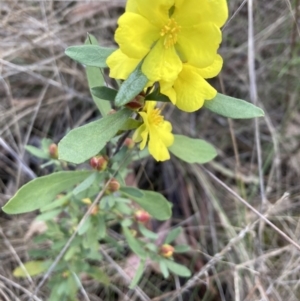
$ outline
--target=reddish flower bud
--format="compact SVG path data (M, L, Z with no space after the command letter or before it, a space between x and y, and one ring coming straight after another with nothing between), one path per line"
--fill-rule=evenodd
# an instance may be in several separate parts
M160 253L163 257L168 258L169 258L173 255L174 251L174 247L168 244L163 244L165 245L162 245L160 249Z
M97 205L93 207L90 214L94 216L97 215L98 211L99 213L99 205L98 207Z
M138 95L131 101L125 105L126 107L130 109L135 110L141 109L144 105L144 99L145 97L139 94L140 95Z
M112 179L109 183L107 188L107 192L110 193L111 193L115 192L119 190L120 186L119 182L115 179Z
M52 159L58 159L58 148L56 144L54 143L53 143L49 146L48 151L49 149L49 154Z
M134 147L135 143L132 138L126 138L124 142L124 144L128 149L132 149Z
M150 214L144 210L139 210L134 213L135 220L141 223L147 223L151 218Z
M106 169L108 163L107 159L102 156L95 156L97 157L92 157L90 160L90 166L94 169L100 171L102 171Z

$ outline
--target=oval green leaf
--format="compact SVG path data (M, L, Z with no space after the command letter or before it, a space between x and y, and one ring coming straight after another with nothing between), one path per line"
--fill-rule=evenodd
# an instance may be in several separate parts
M86 73L88 81L89 88L91 89L92 87L104 85L105 81L104 82L103 72L100 68L96 67L86 66ZM104 100L93 95L92 96L92 97L102 116L104 116L108 114L111 109L111 104ZM98 45L98 41L97 40L93 35L89 34L88 33L88 37L85 43L86 44Z
M170 260L166 260L164 261L168 269L175 274L179 276L186 277L190 277L191 275L191 273L189 269L184 266L180 264L178 264Z
M104 117L99 120L90 123L81 127L72 130L59 142L58 147L59 155L59 159L77 164L81 163L98 154L108 141L115 136L119 129L121 129L124 124L131 114L132 113L129 109L124 109L118 112Z
M107 48L101 47L97 45L81 45L77 46L73 46L69 47L65 50L65 54L74 60L79 62L87 66L90 66L103 68L107 67L106 60L108 56L112 54L115 50L116 49L111 48Z
M190 138L182 135L174 135L174 142L168 150L180 159L188 163L197 163L201 164L206 163L210 161L216 157L217 153L214 147L210 144L203 140Z
M144 195L143 191L140 190L140 189L132 187L124 186L126 187L120 187L120 191L127 195L127 196L132 197L142 198Z
M225 117L236 119L246 119L264 116L264 111L258 107L257 107L250 103L240 99L235 98L218 93L214 99L205 101L204 106L211 111Z
M134 237L131 232L127 227L123 227L123 232L127 242L129 246L135 254L136 253L140 258L145 259L146 259L147 255L146 252L142 246L141 242Z
M58 194L70 188L76 184L86 179L92 172L90 171L61 171L49 175L34 179L20 188L17 192L7 203L2 209L5 213L10 214L17 214L21 213L30 212L40 208L53 201Z
M16 268L13 272L13 276L23 278L27 277L28 273L31 276L35 276L40 274L47 270L50 267L51 263L50 261L30 261L25 263L23 268L20 266ZM27 273L24 270L24 268L26 269Z
M152 191L140 190L136 188L131 187L127 187L131 189L129 190L123 189L126 187L123 187L119 190L137 203L154 218L158 220L166 220L170 218L172 213L171 208L171 203L167 201L165 197L159 193ZM141 192L143 196L137 196L137 192Z
M108 87L102 86L99 86L91 88L91 91L93 95L101 99L109 101L114 101L115 98L118 92L117 90Z
M164 243L167 244L169 244L175 240L181 232L182 231L182 227L177 227L173 229L168 233L168 234L166 238Z
M144 89L148 81L147 77L142 73L141 68L141 64L139 64L136 69L132 72L128 78L121 86L117 94L115 99L115 103L117 106L121 106L126 104L132 100Z

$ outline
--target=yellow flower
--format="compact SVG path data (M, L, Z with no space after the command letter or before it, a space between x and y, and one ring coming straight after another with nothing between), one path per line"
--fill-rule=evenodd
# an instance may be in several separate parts
M200 109L203 105L205 100L213 99L216 96L217 92L205 79L215 77L220 71L222 67L223 61L220 55L217 54L212 64L204 68L197 68L187 63L182 64L182 69L177 78L173 81L169 81L160 80L160 92L169 97L172 103L182 110L188 112L192 112ZM112 68L109 75L114 78L126 79L133 70L135 69L139 62L139 60L130 58L127 56L119 49L110 56L109 61Z
M172 133L172 126L170 122L164 120L164 118L161 114L161 109L155 108L156 102L154 101L146 101L143 111L139 112L139 113L143 120L143 124L136 130L133 136L133 140L136 142L140 142L140 150L144 149L148 141L148 148L151 155L158 161L164 161L170 159L170 155L167 147L171 146L174 141L174 137Z
M222 67L223 61L220 55L216 55L214 62L206 68L196 68L191 65L187 64L183 64L183 67L177 78L174 82L170 82L160 81L160 89L161 93L166 95L170 98L171 102L175 105L180 109L187 112L191 112L195 111L199 109L203 106L205 100L211 100L216 96L217 92L205 79L215 77L220 71Z
M115 39L120 48L117 54L115 53L108 59L107 63L111 70L111 76L118 78L123 78L129 75L133 69L132 66L144 59L142 66L142 71L150 81L160 81L171 82L175 80L182 69L182 62L187 63L198 68L206 68L214 62L218 47L221 41L221 33L220 28L227 19L227 4L225 0L129 0L126 7L126 11L120 18L118 22L119 26L115 35ZM123 66L118 65L115 59L121 54L127 56L131 61L127 61L128 64Z

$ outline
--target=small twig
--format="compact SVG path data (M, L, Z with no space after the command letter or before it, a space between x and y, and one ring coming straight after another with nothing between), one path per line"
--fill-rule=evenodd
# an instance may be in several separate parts
M209 171L206 168L202 167L206 172L212 178L219 184L223 187L230 193L234 196L247 207L256 214L256 215L270 226L280 235L287 241L297 248L300 252L300 245L289 237L288 235L281 230L257 210L252 206L245 200L242 198L234 191L224 183L220 180L213 174Z
M41 299L37 297L37 296L20 285L5 277L1 275L0 276L0 280L4 281L4 282L8 283L18 289L22 291L26 294L31 298L32 298L36 301L42 301Z
M9 240L8 240L3 232L1 226L0 228L0 234L3 238L4 242L7 246L10 251L13 255L18 263L18 264L21 268L25 274L30 284L33 284L33 281L27 270L24 265L20 258L11 244Z
M32 179L36 178L36 176L34 172L29 168L27 166L19 157L17 153L1 138L0 139L0 145L5 149L14 157L17 162L18 160L19 165L28 176Z
M55 259L42 279L36 288L34 292L35 296L36 295L40 289L45 283L53 271L56 266L59 262L67 250L70 246L73 240L77 234L80 228L81 228L88 218L96 205L101 199L103 197L106 190L113 177L111 177L106 183L103 188L99 193L92 204L91 205L80 221L78 225L73 233L59 254Z
M87 293L82 285L81 281L80 280L76 274L77 273L72 272L72 274L76 281L80 289L81 294L83 295L86 301L90 301L89 297Z
M250 97L253 104L257 105L258 100L256 80L255 65L255 59L254 36L253 13L253 0L248 0L248 59L249 78L250 90ZM267 201L265 193L263 168L262 166L262 162L261 143L260 139L259 118L254 118L255 126L255 137L257 153L258 167L259 171L260 189L262 206L261 207L261 212L265 206Z
M130 278L123 270L108 254L103 248L99 248L101 252L108 262L110 262L121 276L129 283L131 282L131 280ZM150 298L137 286L133 289L137 295L144 301L150 301Z

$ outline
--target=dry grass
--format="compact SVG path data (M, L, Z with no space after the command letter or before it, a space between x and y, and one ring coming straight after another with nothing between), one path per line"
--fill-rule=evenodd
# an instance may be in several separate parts
M107 290L92 282L83 282L86 292L82 291L80 300L159 300L252 301L256 300L283 301L300 301L300 290L299 251L295 245L300 243L299 195L300 190L299 113L299 68L300 30L298 26L300 15L300 1L254 1L253 7L254 25L254 35L249 34L247 1L230 0L229 5L232 18L224 28L224 39L221 50L225 64L222 73L213 83L219 90L229 95L249 100L257 100L258 104L265 109L266 116L257 121L231 121L203 110L188 116L170 108L167 114L173 120L174 132L207 139L218 148L219 157L204 168L196 165L187 166L175 160L158 165L150 161L144 162L146 177L137 178L141 187L148 187L149 182L165 194L174 205L174 217L171 225L180 224L186 229L179 241L189 243L193 251L184 256L176 257L177 261L188 265L193 273L193 277L187 281L175 278L164 280L154 271L148 270L140 286L141 290L137 297L114 277L112 284ZM23 151L26 144L39 145L42 138L47 137L58 142L68 129L76 127L96 118L98 114L88 91L86 78L82 67L64 56L64 49L68 46L83 43L87 32L94 34L105 47L113 44L113 33L118 15L122 12L125 1L25 1L2 0L0 8L0 40L0 206L4 204L21 185L37 175L49 172L39 168L40 162ZM0 300L28 300L28 294L33 291L40 279L30 278L20 281L12 276L12 270L21 262L28 260L27 250L32 244L31 240L25 241L24 236L35 215L9 216L0 211ZM279 229L274 229L233 194L236 193ZM248 41L253 40L255 45L254 60L248 61ZM123 266L127 258L117 264L109 257L105 257L112 271ZM36 297L46 301L49 292L45 288ZM250 86L249 70L252 66L256 80ZM283 236L280 231L292 240L294 245ZM256 150L261 145L261 155ZM261 167L257 162L261 156Z

